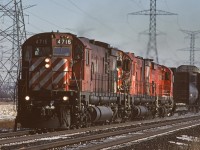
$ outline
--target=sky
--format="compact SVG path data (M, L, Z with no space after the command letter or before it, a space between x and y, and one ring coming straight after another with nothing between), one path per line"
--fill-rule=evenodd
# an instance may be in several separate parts
M34 34L44 32L58 31L61 32L69 32L77 35L86 37L108 43L112 46L128 52L134 53L138 56L146 57L148 39L148 35L142 34L144 31L148 31L149 25L149 16L126 15L130 13L144 10L148 10L150 6L150 0L58 0L22 0L24 7L31 5L35 5L36 6L24 10L25 16L26 29L30 34ZM157 45L159 60L160 63L171 67L177 66L183 64L189 64L189 51L179 51L183 48L189 48L190 44L190 39L180 30L187 30L196 31L200 30L200 16L199 18L200 10L200 0L157 0L157 10L161 10L177 14L179 15L161 16L157 16L157 32L160 33L157 37ZM196 66L200 66L200 61L198 62L200 55L200 51L195 53ZM200 47L200 39L196 39L195 47Z

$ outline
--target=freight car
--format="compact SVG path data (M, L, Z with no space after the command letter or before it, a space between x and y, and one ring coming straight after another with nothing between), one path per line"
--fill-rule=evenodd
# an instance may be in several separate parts
M175 70L174 71L174 100L176 103L176 111L180 113L185 113L189 111L193 112L197 112L199 111L200 99L199 95L200 81L200 70L196 66L188 65L181 65Z
M20 123L22 127L44 129L63 129L85 127L101 123L102 124L114 122L123 122L127 120L133 120L136 118L144 118L148 116L165 116L173 113L174 106L173 97L173 73L169 68L155 63L150 59L145 59L112 47L108 44L103 42L97 41L67 33L50 32L48 33L41 33L33 36L26 40L22 47L22 56L20 77L18 81L18 106L16 123Z

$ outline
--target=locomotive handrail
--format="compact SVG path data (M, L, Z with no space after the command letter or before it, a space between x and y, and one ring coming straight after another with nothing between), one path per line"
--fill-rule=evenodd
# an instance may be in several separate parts
M117 89L113 89L116 88L118 87L113 87L115 86L110 84L113 83L114 79L113 78L114 74L111 74L110 77L108 73L108 75L103 74L95 73L92 78L94 82L93 82L94 84L93 85L94 95L97 96L115 96L113 95L117 94ZM108 84L104 84L104 83L106 80ZM113 86L111 90L110 87L110 86ZM117 83L117 80L116 81Z
M77 86L79 92L80 89L78 85L78 82L77 81L75 72L73 72ZM81 80L80 79L80 81L81 81Z

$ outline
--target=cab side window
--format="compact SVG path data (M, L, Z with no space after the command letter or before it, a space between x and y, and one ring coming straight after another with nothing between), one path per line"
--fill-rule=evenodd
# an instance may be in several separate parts
M165 80L170 80L170 76L169 72L166 72L165 75Z
M27 48L25 50L24 55L24 59L25 61L29 61L32 56L32 46L27 46Z

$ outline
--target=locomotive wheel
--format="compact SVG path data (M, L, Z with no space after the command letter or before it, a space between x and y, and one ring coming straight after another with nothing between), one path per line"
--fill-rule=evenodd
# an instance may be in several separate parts
M86 127L86 128L91 126L91 116L89 112L84 113L86 114L82 114L81 119L81 125L82 127Z

